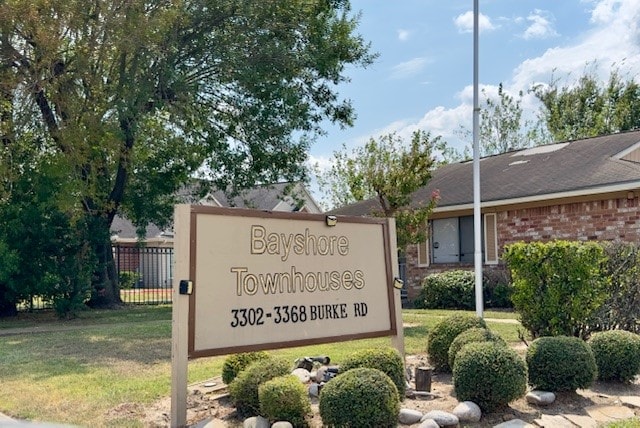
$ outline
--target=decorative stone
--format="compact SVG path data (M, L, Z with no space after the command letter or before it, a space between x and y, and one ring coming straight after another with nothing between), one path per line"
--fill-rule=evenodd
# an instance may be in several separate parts
M309 371L305 369L301 368L297 368L292 371L292 374L298 377L302 383L308 383L311 377Z
M401 424L410 425L420 422L423 416L423 413L417 410L402 408L399 413L399 421Z
M622 404L623 404L630 407L636 408L640 408L640 396L621 396L619 398Z
M246 419L243 423L243 428L270 428L270 424L269 420L265 418L260 416L255 416L257 417L251 417Z
M327 366L320 366L315 373L315 381L319 383L324 381L325 374L327 370Z
M293 426L290 422L286 421L277 421L270 427L273 428L293 428Z
M432 419L424 419L420 424L418 428L439 428L439 426L437 422Z
M549 405L553 403L556 399L556 395L552 392L547 392L543 391L533 390L526 394L525 398L528 403L543 406Z
M543 414L540 418L535 420L535 424L543 428L575 428L575 425L567 419L560 415L549 415Z
M581 428L597 428L597 422L589 416L572 414L564 414L563 416L570 421L575 425Z
M309 395L312 397L318 397L320 391L319 384L314 382L312 383L310 383L308 389Z
M598 422L602 423L615 421L634 417L635 415L633 411L627 407L622 406L602 405L597 405L593 406L589 406L584 409L587 413L590 416Z
M504 422L494 426L493 428L537 428L536 426L528 423L520 419L513 419L506 422Z
M477 422L481 419L482 413L480 407L476 404L470 401L464 401L459 404L453 409L452 413L457 416L460 422Z
M421 420L422 421L428 419L432 419L441 427L454 426L458 426L459 420L457 416L451 413L439 410L432 410L425 414Z

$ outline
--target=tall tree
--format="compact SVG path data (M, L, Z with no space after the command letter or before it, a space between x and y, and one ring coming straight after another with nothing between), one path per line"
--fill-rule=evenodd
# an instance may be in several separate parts
M0 4L0 136L3 146L1 165L10 161L13 147L28 143L38 145L33 154L63 158L70 192L76 202L65 207L71 216L82 217L99 266L95 273L91 304L105 306L120 302L108 231L116 213L124 213L140 226L150 221L168 224L175 193L196 171L205 172L220 189L243 188L258 182L301 179L306 174L303 167L310 138L321 131L320 124L325 119L347 126L353 121L352 105L338 97L335 85L346 80L344 72L346 65L366 66L374 59L367 44L355 33L358 19L351 14L348 0L171 0L6 0ZM4 182L3 192L11 191L11 183Z
M541 116L549 132L555 141L564 141L590 137L639 128L640 124L640 85L632 79L624 80L617 70L612 70L608 82L601 82L594 72L586 72L575 82L559 87L556 79L549 84L536 86L533 91L536 96L542 103Z
M424 241L426 229L425 224L438 199L437 193L432 195L427 201L413 201L413 193L428 183L435 163L433 151L444 147L444 143L439 136L434 138L426 131L415 131L408 143L396 134L389 134L376 138L371 138L368 143L349 151L344 144L342 150L334 152L331 168L323 172L318 172L318 181L321 189L329 195L335 208L354 202L375 199L380 207L370 214L396 218L398 248L401 252L410 244Z
M484 100L480 112L480 131L479 139L481 155L484 156L504 153L511 150L515 150L551 142L544 131L544 127L524 117L522 105L523 94L521 90L515 97L505 91L501 82L498 87L497 97L492 97L485 89L481 90ZM472 140L472 131L462 126L460 134L467 141ZM470 146L465 149L465 153L472 153Z

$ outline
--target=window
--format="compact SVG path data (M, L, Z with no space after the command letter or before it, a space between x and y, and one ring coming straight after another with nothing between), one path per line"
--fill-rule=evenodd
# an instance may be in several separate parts
M473 216L464 216L431 220L431 254L433 263L474 263L474 221ZM484 214L481 234L483 253L485 257L485 263L497 263L496 213Z

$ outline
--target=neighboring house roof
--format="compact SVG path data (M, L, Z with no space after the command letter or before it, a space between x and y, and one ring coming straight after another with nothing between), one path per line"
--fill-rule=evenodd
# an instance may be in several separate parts
M224 207L232 207L272 211L285 211L289 212L304 211L315 213L323 212L321 208L309 193L305 186L300 183L284 183L261 185L246 190L233 197L229 198L223 191L214 190L206 194L203 198L197 199L192 196L194 192L184 188L178 195L179 199L195 205L204 205ZM112 224L111 229L114 240L121 242L128 242L137 241L136 227L127 219L116 215ZM164 231L153 224L149 224L146 229L145 239L156 241L174 237L171 229Z
M571 197L638 189L640 185L640 130L530 148L482 158L480 162L480 182L482 206L486 207ZM429 201L433 191L439 190L440 198L435 211L450 211L471 208L473 203L473 161L466 161L444 165L435 170L428 185L414 193L412 205L417 206ZM381 207L375 198L333 210L333 214L356 215L365 215Z

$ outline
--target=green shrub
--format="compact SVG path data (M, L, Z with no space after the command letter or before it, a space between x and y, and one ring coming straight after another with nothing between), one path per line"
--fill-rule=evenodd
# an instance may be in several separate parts
M284 359L272 357L255 361L238 374L236 378L229 384L229 393L239 413L245 415L249 414L254 415L258 414L260 409L260 405L258 393L258 389L261 384L276 377L285 375L290 373L291 367L289 363Z
M426 277L423 282L420 294L415 303L416 307L426 309L473 309L475 306L475 296L474 292L475 284L475 280L474 273L470 271L456 270L440 273L435 273Z
M253 352L234 354L228 356L223 363L222 372L222 379L225 384L229 385L236 377L236 376L250 364L256 361L269 358L269 355L263 351L256 352Z
M510 300L513 293L513 288L508 271L500 269L501 270L489 270L484 272L483 279L483 294L485 307L490 308L513 308L513 302Z
M486 324L484 320L473 315L463 314L455 314L445 318L435 325L428 335L427 353L430 362L436 370L447 372L451 370L448 364L448 353L449 347L457 335L470 328L479 327L486 328Z
M624 382L632 381L637 374L640 373L640 336L631 332L619 330L607 331L593 334L588 343L593 351L598 371L598 379L608 381L612 380Z
M119 271L118 282L119 288L124 289L129 289L134 288L140 279L141 275L134 271Z
M449 367L453 368L454 366L456 355L465 345L475 342L482 342L489 341L501 346L507 346L507 343L498 335L489 330L490 329L476 327L467 330L461 333L454 339L449 348L448 353L448 361Z
M548 391L574 391L579 388L588 388L596 378L597 370L594 355L587 343L577 337L557 336L555 337L542 337L533 341L527 350L526 359L529 375L529 383L533 388Z
M342 373L351 369L364 367L377 369L389 376L396 386L398 391L400 400L404 399L406 384L405 380L403 359L397 350L393 348L377 348L373 349L367 349L356 352L345 359L340 366L340 372Z
M294 375L286 375L271 379L259 386L258 393L260 408L260 414L273 422L278 421L288 421L295 427L299 427L306 426L305 419L311 412L311 408L307 390L298 377Z
M400 407L397 388L389 377L379 370L370 368L355 368L337 376L324 386L320 395L319 404L320 415L324 426L358 428L380 427L380 428L397 426Z
M461 349L456 358L453 370L453 380L456 396L459 401L474 401L484 412L490 412L524 395L526 391L527 377L527 367L523 360L515 351L508 347L499 345L495 342L478 342L468 344Z
M604 250L599 244L592 242L553 241L547 243L537 242L513 244L506 246L502 257L507 263L513 279L514 291L512 298L515 309L519 313L522 325L535 337L565 335L585 338L589 332L586 324L605 300L607 296L606 286L607 282L602 270L605 260Z
M640 317L640 306L637 302L637 297L640 293L640 245L633 243L605 243L604 247L607 258L604 270L604 274L608 280L606 300L591 318L588 325L590 331L616 330L618 329L640 334L640 325L637 321Z

